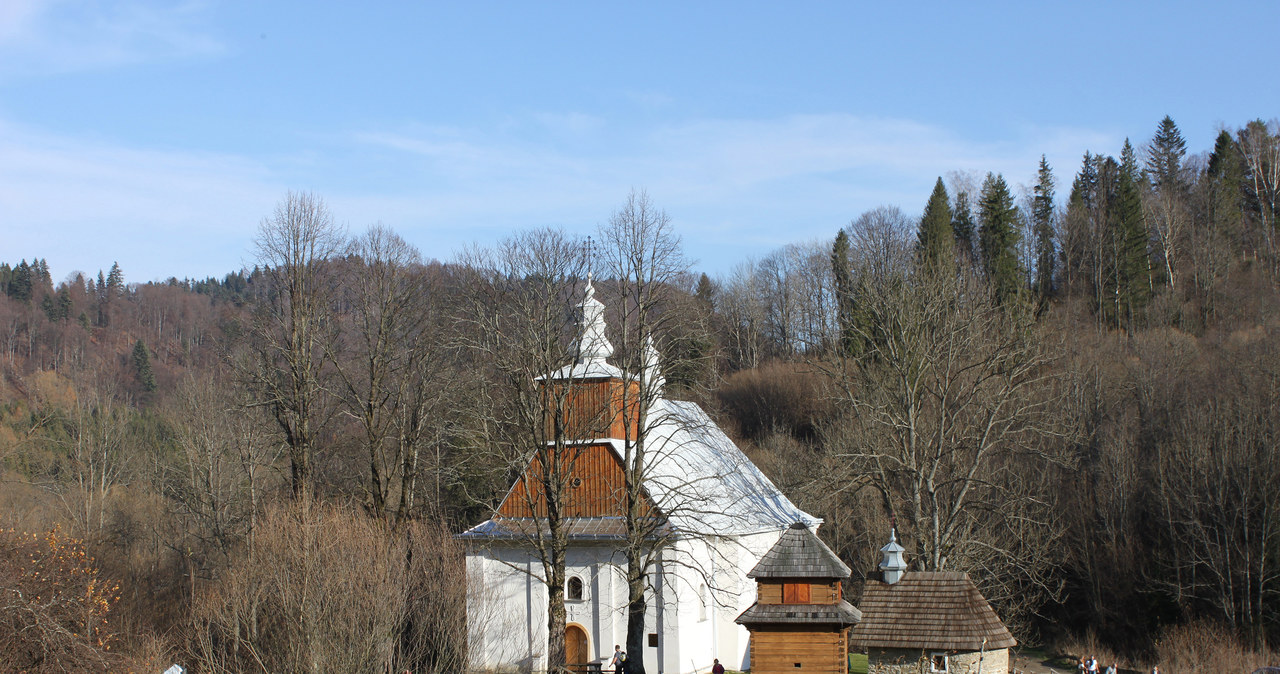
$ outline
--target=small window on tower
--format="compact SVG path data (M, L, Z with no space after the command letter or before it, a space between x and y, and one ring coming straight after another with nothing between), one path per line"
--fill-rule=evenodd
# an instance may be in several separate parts
M566 599L572 601L583 601L584 587L582 579L576 576L572 576L567 580L566 595Z
M658 633L648 633L648 646L657 648L658 644Z
M810 585L807 583L784 583L783 588L783 603L788 604L805 604L810 603Z

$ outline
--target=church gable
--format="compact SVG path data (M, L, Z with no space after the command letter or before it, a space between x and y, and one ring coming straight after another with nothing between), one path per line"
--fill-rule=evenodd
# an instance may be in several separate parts
M571 518L594 517L621 517L625 515L625 484L622 464L617 455L607 443L566 446L560 459L569 470L566 482L566 498L562 516ZM548 517L545 495L540 487L544 468L536 455L521 477L516 481L498 509L496 516L506 518ZM655 510L646 495L642 510L644 517Z

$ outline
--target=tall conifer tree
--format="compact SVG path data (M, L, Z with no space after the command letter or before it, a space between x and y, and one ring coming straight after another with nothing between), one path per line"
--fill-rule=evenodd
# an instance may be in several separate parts
M1054 178L1046 157L1042 155L1038 173L1038 181L1034 189L1033 208L1033 231L1036 238L1036 265L1035 288L1037 298L1041 305L1053 294L1056 262L1057 258L1054 237L1055 226L1054 195Z
M917 256L922 266L927 270L934 272L950 272L954 265L955 237L952 228L952 216L948 194L940 176L927 203L920 223L917 238Z
M1153 283L1148 245L1148 235L1144 220L1139 186L1142 178L1139 172L1133 148L1127 138L1122 150L1120 167L1115 196L1113 237L1116 236L1115 263L1117 320L1122 320L1131 329L1149 300Z
M974 242L975 226L968 192L961 191L956 196L953 212L952 229L957 248L964 262L972 263L974 259Z
M149 351L142 340L136 340L132 354L132 358L136 376L144 391L149 392L155 391L157 387L149 356Z
M989 173L984 183L979 202L979 242L981 250L983 267L991 290L997 303L1008 306L1015 300L1022 286L1023 273L1016 253L1021 238L1017 210L1007 184L1001 175Z
M29 303L33 295L33 273L29 264L24 259L12 271L8 285L7 294L18 302Z
M1235 237L1242 228L1245 208L1243 197L1243 182L1247 170L1236 142L1229 131L1222 130L1215 141L1215 146L1209 158L1206 172L1207 186L1209 193L1207 206L1209 210L1208 224L1230 239Z
M1165 115L1148 149L1145 165L1153 187L1160 191L1182 191L1185 187L1182 178L1182 160L1186 153L1186 143L1171 117Z
M862 352L862 340L857 330L857 323L855 291L850 260L850 241L845 229L840 229L833 244L831 260L837 303L837 319L840 332L840 348L843 354L850 357L857 357Z

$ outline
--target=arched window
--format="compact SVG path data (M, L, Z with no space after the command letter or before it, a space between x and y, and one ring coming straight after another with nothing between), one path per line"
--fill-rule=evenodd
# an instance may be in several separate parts
M577 576L572 576L567 580L566 587L566 599L572 601L580 601L584 599L584 587L582 579Z
M708 597L707 586L705 583L700 585L699 592L699 600L700 604L699 609L699 621L704 621L708 619Z

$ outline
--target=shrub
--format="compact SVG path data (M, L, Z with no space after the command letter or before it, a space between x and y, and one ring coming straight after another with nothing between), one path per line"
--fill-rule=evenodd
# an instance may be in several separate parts
M29 533L0 528L0 660L15 671L40 672L102 671L115 659L109 652L114 639L106 617L118 599L118 585L102 578L95 562L81 541L64 535L58 528L42 533Z

